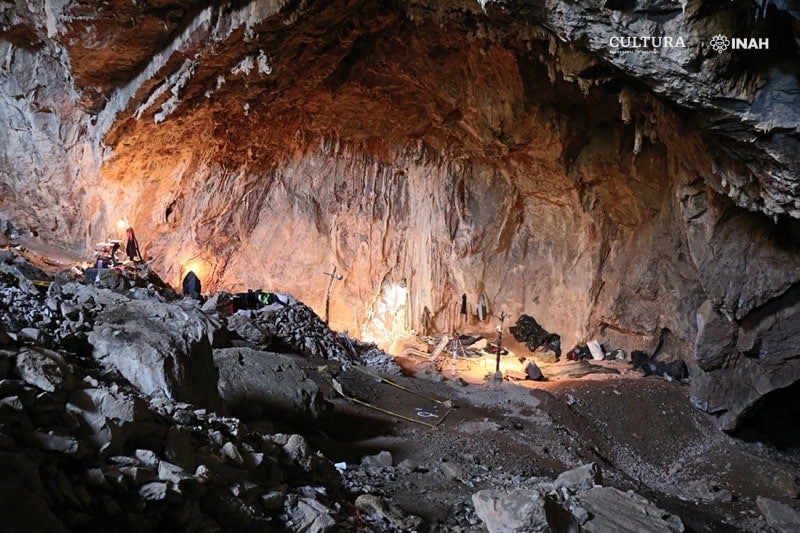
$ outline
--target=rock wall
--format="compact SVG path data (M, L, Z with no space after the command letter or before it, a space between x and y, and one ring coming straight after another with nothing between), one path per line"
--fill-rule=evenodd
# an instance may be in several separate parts
M157 6L110 2L108 11L69 0L35 8L21 2L2 10L0 121L7 131L0 173L0 214L51 241L78 248L119 235L118 219L135 227L144 254L175 286L189 269L198 273L206 290L260 288L290 292L323 314L332 267L343 276L331 284L330 325L384 344L410 329L492 333L497 321L459 315L462 293L473 310L479 294L486 293L491 313L530 314L569 344L596 337L625 350L642 349L663 359L685 359L693 368L693 392L697 405L716 414L729 429L767 393L794 381L796 248L792 243L798 213L797 110L796 28L778 7L739 5L723 11L700 1L648 4L550 2L539 5L498 2L303 3L258 1L216 5L162 2ZM685 46L631 52L609 46L614 35L685 36ZM769 51L716 53L707 44L714 34L743 35L772 38Z

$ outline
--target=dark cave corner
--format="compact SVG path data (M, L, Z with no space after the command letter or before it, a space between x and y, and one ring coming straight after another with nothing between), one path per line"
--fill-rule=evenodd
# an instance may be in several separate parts
M759 442L771 445L781 451L800 450L800 380L790 386L770 392L761 398L753 407L739 426L731 435L747 442Z

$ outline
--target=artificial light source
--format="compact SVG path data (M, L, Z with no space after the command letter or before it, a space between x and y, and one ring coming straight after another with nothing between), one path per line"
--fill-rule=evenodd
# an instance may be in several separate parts
M389 283L385 284L378 300L368 315L366 324L362 328L362 338L375 343L385 349L396 340L402 337L408 336L410 332L407 326L408 300L408 292L407 283Z
M206 270L206 266L205 262L199 259L193 259L182 265L181 273L184 277L188 272L192 271L201 281L205 279Z
M183 256L179 263L181 268L178 273L180 278L176 280L176 286L182 287L183 280L190 271L199 279L203 290L207 291L211 288L209 284L213 285L216 266L213 257L201 253L189 254Z

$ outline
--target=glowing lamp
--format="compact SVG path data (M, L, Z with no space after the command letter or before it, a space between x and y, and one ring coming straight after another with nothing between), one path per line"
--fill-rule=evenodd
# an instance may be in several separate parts
M204 261L197 259L193 259L183 264L181 271L183 276L190 271L193 271L195 274L201 281L205 279L205 274L206 266Z

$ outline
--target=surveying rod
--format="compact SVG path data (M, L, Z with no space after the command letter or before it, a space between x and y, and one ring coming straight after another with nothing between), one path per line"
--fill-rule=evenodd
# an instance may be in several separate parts
M497 353L496 360L496 373L500 373L500 360L502 348L502 337L503 323L507 315L502 311L501 314L498 318L500 319L500 325L498 329Z

